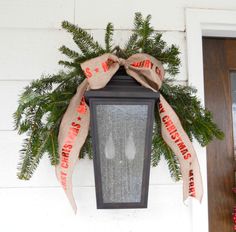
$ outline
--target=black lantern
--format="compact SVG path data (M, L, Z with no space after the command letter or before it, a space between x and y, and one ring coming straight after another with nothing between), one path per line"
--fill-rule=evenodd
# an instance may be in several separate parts
M97 208L147 208L151 149L154 115L154 108L159 97L159 93L154 92L142 86L131 77L126 74L125 70L121 67L106 86L103 89L87 91L85 95L91 110L91 131L94 155L94 165L97 205Z

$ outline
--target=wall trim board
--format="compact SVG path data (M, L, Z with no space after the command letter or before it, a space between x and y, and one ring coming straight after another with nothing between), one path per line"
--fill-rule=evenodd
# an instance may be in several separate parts
M204 105L204 86L203 65L202 42L202 36L227 37L236 37L236 11L230 10L219 10L197 9L185 8L186 26L187 54L187 58L188 80L189 84L196 87L198 91L198 96ZM201 205L195 202L196 201L191 201L192 215L192 232L200 232L198 231L207 232L208 230L208 213L207 190L207 170L206 153L206 149L195 143L194 145L196 149L198 156L203 179L204 189L204 195L203 200Z

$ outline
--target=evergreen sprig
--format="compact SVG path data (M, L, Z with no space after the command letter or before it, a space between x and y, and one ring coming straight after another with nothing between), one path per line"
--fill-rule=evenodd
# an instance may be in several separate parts
M20 161L18 167L18 177L21 179L30 179L37 167L42 157L46 153L48 155L52 165L58 164L59 160L57 139L61 120L70 100L75 93L77 86L82 82L85 77L80 65L84 61L101 55L108 52L113 53L122 58L127 58L133 54L141 52L150 54L162 62L166 66L165 71L173 76L179 72L180 61L179 56L180 52L178 47L174 45L168 46L162 38L162 34L155 31L150 24L151 16L144 18L141 13L136 13L134 19L134 28L131 35L123 48L113 45L113 40L114 26L109 22L105 30L105 47L101 46L87 31L66 21L62 21L62 28L69 32L72 36L75 43L78 47L77 52L63 45L59 49L69 60L59 61L60 64L68 68L68 71L62 71L55 75L42 76L40 79L32 81L24 90L19 99L19 106L14 114L15 128L19 134L27 134L22 146ZM184 128L191 140L194 138L203 146L207 145L214 138L223 139L223 133L213 121L212 114L201 106L200 102L196 96L196 90L190 86L174 85L172 80L165 80L160 91L176 112L179 117ZM161 137L160 124L160 118L156 116L152 146L152 165L157 166L162 155L167 162L172 178L177 181L181 178L179 163L174 154ZM87 155L92 159L92 151L91 138L89 134L80 154L80 159Z
M111 52L112 48L113 37L114 27L112 23L108 23L106 28L105 37L105 43L106 49L104 50L108 53Z

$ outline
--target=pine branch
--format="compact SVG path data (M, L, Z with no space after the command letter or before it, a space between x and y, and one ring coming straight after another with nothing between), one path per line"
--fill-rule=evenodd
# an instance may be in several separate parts
M135 14L134 21L134 29L135 31L139 30L142 25L144 20L143 19L142 14L140 12L136 12Z
M151 155L152 161L152 166L154 166L154 167L158 165L162 155L163 155L165 159L167 162L171 177L172 177L174 181L178 181L181 179L181 175L179 163L176 156L165 142L162 137L161 134L161 124L160 117L158 112L156 112L155 116L154 133L152 143L152 157Z
M149 46L152 41L151 36L154 31L153 27L150 26L151 15L148 15L142 22L138 29L136 31L139 36L139 39L137 43L140 48L141 48L142 52L148 52L150 46Z
M105 38L105 42L106 50L105 50L108 54L110 51L111 53L112 47L113 36L114 28L112 23L108 23L106 29Z
M160 134L156 134L153 141L153 147L152 160L152 164L153 166L157 166L160 160L161 156L162 154L167 162L171 177L172 177L174 181L178 181L181 179L181 175L179 163L176 156L164 141Z
M28 166L30 166L32 159L32 154L30 148L29 149L30 143L30 138L26 138L23 143L22 148L20 151L21 156L20 157L20 162L18 164L18 168L17 166L18 171L17 175L19 179L29 180L30 179L30 175L28 171Z
M61 73L50 78L49 77L41 78L40 80L34 81L28 86L25 89L19 100L19 106L14 115L15 119L15 126L18 130L19 133L27 133L28 137L25 141L21 153L21 158L19 164L19 170L18 177L24 179L29 179L37 167L42 155L46 152L48 153L52 164L57 164L59 160L58 155L56 151L58 146L57 141L60 120L66 109L72 96L81 80L72 72L71 74ZM44 115L48 115L45 123L43 119ZM60 98L60 105L58 102Z
M124 53L127 55L123 58L128 58L130 56L139 52L139 48L137 44L137 42L138 36L136 32L133 32L133 33L130 37L124 48Z
M85 142L82 148L80 153L79 158L85 158L83 157L88 156L90 160L91 159L93 158L92 143L92 142L90 134L87 137Z
M177 160L177 158L168 146L165 144L163 147L163 152L164 150L163 154L165 159L166 159L170 173L170 174L174 181L179 181L181 178L181 174L180 170L179 163Z
M161 153L159 149L158 145L159 147L159 142L157 136L161 136L159 135L154 135L152 142L152 149L151 162L153 167L159 166L158 165L159 163L161 158L162 152Z
M17 175L18 175L19 179L23 179L27 180L30 179L33 173L38 165L40 159L45 151L45 144L47 143L48 137L48 136L43 135L43 138L39 136L42 134L36 133L32 130L30 138L25 140L25 149L22 150L21 162L19 163L18 168L19 171Z
M76 52L63 45L63 47L62 45L59 49L60 52L61 50L62 54L66 55L67 56L69 57L67 58L75 59L79 57L80 55Z
M163 84L160 90L162 94L175 111L179 118L181 122L184 129L192 141L192 138L195 137L202 146L206 146L213 138L222 139L224 137L223 133L217 126L214 122L212 114L207 110L202 107L201 102L197 98L196 94L196 89L189 86L175 85L168 80L166 80Z
M104 51L102 47L97 43L99 42L94 41L93 37L87 32L83 29L72 24L66 21L63 21L62 23L62 27L73 35L73 39L74 41L78 46L83 54L84 55L86 56L92 53L94 53L98 56L105 52Z
M174 45L173 44L170 48L166 48L166 50L160 54L159 55L158 59L164 64L167 64L167 67L165 71L171 74L172 75L177 75L175 74L179 73L179 67L181 62L180 61L179 55L180 53L179 48Z
M58 132L54 132L52 129L50 132L50 139L48 141L47 147L48 155L50 159L52 165L55 165L59 163L58 145L58 137L57 139Z
M60 65L64 65L62 66L66 67L70 69L73 68L74 69L75 68L79 68L79 64L75 64L74 62L64 61L61 60L57 63Z

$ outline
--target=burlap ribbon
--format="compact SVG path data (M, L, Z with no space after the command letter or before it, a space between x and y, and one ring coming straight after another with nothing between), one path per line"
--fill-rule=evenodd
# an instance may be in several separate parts
M147 54L140 53L131 56L127 60L121 59L112 54L105 54L99 57L87 61L81 64L81 66L87 78L77 87L77 92L73 97L63 117L60 127L58 140L59 144L60 162L56 169L57 177L61 184L75 212L77 208L73 195L72 188L72 178L73 170L81 149L86 139L89 128L90 115L89 108L85 101L84 96L85 91L89 89L99 89L104 87L110 80L122 64L125 67L127 74L133 77L137 82L153 91L157 91L161 86L164 76L164 70L162 64L153 57ZM171 107L166 101L162 95L160 95L159 112L161 120L162 137L178 158L180 165L183 182L183 195L184 201L190 196L201 201L203 193L202 182L199 165L195 151L190 140L181 125L179 118Z

